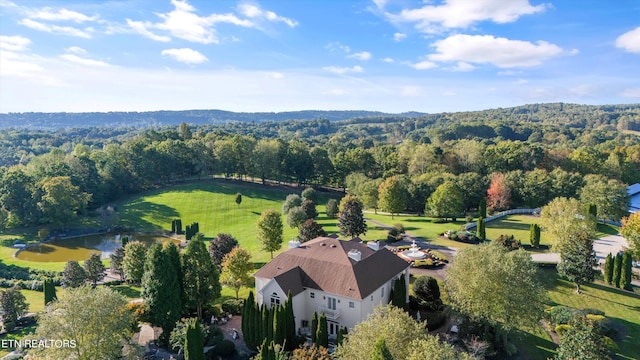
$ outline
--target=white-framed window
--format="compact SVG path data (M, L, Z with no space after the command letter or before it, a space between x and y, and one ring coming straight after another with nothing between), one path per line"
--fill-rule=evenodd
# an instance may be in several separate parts
M355 303L353 301L349 301L349 308L355 308Z
M331 310L336 310L337 306L336 305L336 298L328 297L327 298L327 308Z
M270 301L271 306L276 306L280 305L280 299L277 293L275 292L271 294Z
M314 299L315 297L315 293L314 292L310 292L310 298Z

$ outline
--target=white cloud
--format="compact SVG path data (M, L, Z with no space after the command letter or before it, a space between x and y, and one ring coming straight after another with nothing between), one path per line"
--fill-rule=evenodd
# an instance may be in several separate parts
M461 61L454 66L450 69L450 70L458 72L467 72L472 70L476 67L468 63Z
M388 57L384 58L381 60L386 63L393 63L396 61L392 58Z
M627 88L622 91L621 96L625 97L630 98L640 99L640 88Z
M635 29L625 33L620 36L616 39L616 47L621 48L628 52L636 53L640 53L640 27L635 28Z
M423 61L413 64L411 64L412 67L418 70L423 70L430 69L438 67L439 66L435 63L431 61Z
M420 8L410 9L405 9L396 14L386 13L387 18L393 22L404 22L415 23L416 28L427 33L439 32L444 29L461 28L467 28L481 21L491 21L497 23L507 23L516 21L521 16L543 12L548 6L544 4L533 6L526 0L511 0L507 1L501 0L446 0L440 5L428 4Z
M107 67L111 65L107 63L102 61L85 58L79 56L75 54L64 54L59 56L61 57L59 58L81 65L95 67Z
M333 73L338 74L356 73L360 73L364 71L364 70L361 66L345 67L330 66L328 67L324 67L323 70Z
M508 70L498 71L497 74L499 76L513 76L517 75L522 74L522 71Z
M127 23L131 29L137 33L153 40L163 42L168 42L172 39L168 36L164 36L155 34L148 30L144 22L129 20L131 19L126 19Z
M331 42L326 45L325 48L332 52L338 51L342 51L346 53L350 53L352 49L348 46L344 45L339 42Z
M209 61L204 55L197 51L189 48L183 48L177 49L167 49L162 51L161 54L167 56L173 57L176 60L188 64L198 64Z
M582 84L569 88L569 92L572 94L577 95L583 97L592 95L598 90L596 86L589 84Z
M62 26L46 24L26 18L19 22L20 24L28 27L32 29L50 33L55 34L65 35L84 38L91 38L91 28L80 29L68 26Z
M46 7L46 8L41 9L30 12L28 17L33 19L37 19L51 21L72 21L77 23L81 23L89 21L94 21L99 19L99 16L88 16L79 12L74 11L65 9L60 9L55 11L50 8Z
M405 38L406 40L407 35L403 33L396 32L395 34L394 32L394 41L399 42L404 40Z
M255 19L266 20L272 22L280 22L284 23L290 27L294 27L298 25L298 22L292 19L286 17L280 16L275 13L271 11L265 11L254 5L248 4L241 4L238 8L240 13L250 18Z
M278 15L271 11L263 10L253 5L239 5L238 10L245 18L241 18L232 13L220 14L211 14L207 16L201 16L196 13L196 9L185 0L171 0L175 9L167 13L156 13L162 22L136 21L127 19L128 24L132 30L144 36L157 41L168 42L173 37L202 44L219 43L219 39L215 26L219 23L225 23L243 27L262 29L264 22L281 22L293 27L297 25L297 21ZM166 31L169 35L159 35L152 30Z
M543 41L539 41L535 43L504 38L497 38L490 35L469 35L459 34L437 41L433 45L436 49L436 53L429 55L429 60L437 62L447 62L454 61L479 64L492 64L500 68L531 67L539 65L544 61L557 56L574 53L578 50L566 52L556 45Z
M273 72L269 73L269 76L274 79L283 79L285 75L283 73L279 72Z
M371 59L372 55L372 54L366 51L361 51L363 52L354 53L350 55L346 56L349 58L358 59L356 60L366 61Z
M26 78L38 76L38 75L43 73L44 68L40 65L31 61L24 56L20 54L9 51L2 51L0 58L0 69L2 69L3 82L6 81L6 77L19 77Z
M518 79L513 81L512 83L516 85L523 85L529 83L529 81L525 79L520 78Z
M76 46L72 46L72 47L67 48L66 47L65 52L70 53L81 55L83 55L87 53L88 52L84 49Z
M20 36L8 36L0 35L0 49L8 51L21 51L26 50L31 42L31 40L27 38Z

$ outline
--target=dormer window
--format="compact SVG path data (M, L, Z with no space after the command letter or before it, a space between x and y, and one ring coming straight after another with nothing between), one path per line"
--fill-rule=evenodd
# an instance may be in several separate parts
M270 303L272 307L275 306L279 306L280 304L280 299L277 293L275 292L273 292L270 298Z

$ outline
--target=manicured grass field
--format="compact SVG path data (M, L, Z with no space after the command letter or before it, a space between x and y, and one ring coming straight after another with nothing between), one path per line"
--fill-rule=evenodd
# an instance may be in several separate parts
M299 194L303 190L293 190L257 185L246 185L216 181L214 182L201 182L176 186L146 193L118 205L119 224L132 227L138 230L169 230L173 219L181 218L183 227L194 222L199 222L200 232L205 234L206 239L212 239L219 233L229 233L237 239L242 247L250 251L254 262L267 262L271 255L261 250L261 245L256 236L256 224L262 212L267 209L274 209L280 211L287 195L294 192ZM320 222L327 226L327 232L335 228L335 220L328 220L324 216L325 204L329 197L321 195L319 199L317 209L320 214ZM283 215L284 233L283 249L286 249L288 241L297 236L297 230L286 226L286 216ZM239 191L242 195L242 202L239 207L235 202L235 196Z
M617 354L620 359L640 359L640 307L640 289L635 288L636 294L608 286L599 280L592 284L581 286L583 293L579 295L575 293L575 286L571 282L559 278L555 269L547 268L541 271L549 299L549 306L562 305L578 309L592 308L604 311L606 316L619 322L626 328L626 336L618 343L620 350ZM524 336L518 343L518 347L526 359L538 359L543 360L553 357L556 346L552 343L550 337L540 327L534 331L524 332Z
M501 235L513 235L516 239L520 240L522 244L530 244L529 238L530 234L530 228L531 224L540 224L540 217L529 215L512 215L487 223L486 226L486 233L487 239L496 239ZM550 243L549 234L541 230L541 239L540 244L547 245Z

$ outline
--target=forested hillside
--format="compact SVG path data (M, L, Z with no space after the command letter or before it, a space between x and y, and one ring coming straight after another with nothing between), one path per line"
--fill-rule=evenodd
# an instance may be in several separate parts
M98 208L125 195L187 179L204 178L211 175L344 187L361 197L367 207L384 209L384 202L378 203L378 186L386 179L396 176L406 200L403 211L424 212L426 199L441 185L452 182L462 195L462 206L457 212L473 210L488 191L501 199L493 208L543 205L557 196L580 197L589 202L602 203L613 196L620 200L609 208L598 208L601 217L617 219L626 213L626 185L640 180L640 137L634 131L640 127L640 105L587 106L563 104L538 104L506 109L428 115L359 117L338 121L323 119L252 122L233 121L222 124L198 125L184 121L177 125L145 127L74 127L47 131L19 128L6 129L0 132L0 206L0 228L39 224L62 228L77 214Z

